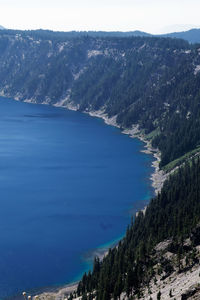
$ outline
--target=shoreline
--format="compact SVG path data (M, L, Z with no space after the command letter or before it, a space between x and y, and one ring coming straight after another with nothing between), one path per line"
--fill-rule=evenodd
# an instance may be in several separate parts
M147 140L143 134L139 131L138 125L132 125L132 128L128 129L124 128L122 128L121 133L129 135L130 138L137 138L144 143L145 143L144 147L145 149L140 151L146 154L151 155L153 156L155 160L153 161L151 166L154 168L154 172L151 174L150 179L152 182L152 186L154 190L156 196L161 190L163 185L169 174L164 172L163 170L160 170L159 165L161 158L161 154L159 150L154 148L151 146L151 142ZM116 123L117 116L114 116L111 118L108 117L103 110L98 110L100 111L88 111L83 112L86 113L93 117L97 117L103 119L105 123L105 124L120 128L119 124ZM70 104L70 106L65 108L71 109L70 108L72 107ZM77 110L74 106L72 109Z
M151 146L151 142L144 137L146 136L142 134L138 127L140 126L136 125L132 125L132 128L128 129L124 128L121 128L120 125L116 123L117 115L114 116L110 118L107 115L104 110L100 110L96 111L84 111L82 112L88 114L92 117L96 117L102 119L105 123L105 124L113 126L121 129L121 133L129 135L129 137L133 138L137 138L145 144L144 147L145 149L140 151L146 154L151 155L153 156L155 160L153 161L151 166L154 168L154 172L151 174L150 179L152 182L152 186L154 190L156 195L160 192L165 181L169 175L169 173L164 173L164 171L159 169L159 165L161 158L161 154L159 150L154 148ZM75 106L68 102L65 106L57 104L54 106L58 107L62 107L66 108L70 110L77 111L79 108L79 106ZM63 101L62 104L64 104Z
M43 289L44 288L38 289L37 293L34 293L34 295L32 295L32 299L37 300L67 300L71 293L75 292L77 289L79 281L75 281L77 282L73 282L59 286L53 287L46 287L44 292ZM97 257L102 261L104 257L108 254L108 249L111 247L115 247L123 237L120 237L115 240L111 241L113 242L107 246L107 244L100 246L100 247L93 250L87 254L89 258L90 261L92 257ZM81 297L77 297L73 299L75 300L81 300L82 295ZM31 290L30 292L27 292L27 295L31 294ZM19 299L22 300L22 297ZM19 300L17 299L12 299L15 300Z

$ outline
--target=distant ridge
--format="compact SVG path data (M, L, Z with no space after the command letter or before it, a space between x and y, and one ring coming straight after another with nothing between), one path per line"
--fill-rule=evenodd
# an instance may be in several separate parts
M74 38L87 36L94 37L104 38L105 37L111 38L112 37L120 38L125 37L167 37L174 38L183 39L193 44L196 43L200 43L200 28L194 28L187 31L178 32L174 32L165 34L159 34L157 35L137 30L133 31L129 31L125 32L121 31L56 31L39 29L37 30L25 30L24 32L40 36L44 34L49 35L49 39L50 38L54 36L65 38ZM7 31L15 33L20 33L24 31L18 30L9 30ZM6 28L0 25L0 30L7 30Z
M35 32L42 33L47 33L62 36L67 35L65 36L72 37L88 36L93 37L130 37L135 36L148 37L152 36L151 34L137 30L135 31L129 31L125 32L119 31L69 31L63 32L65 31L59 32L49 30L37 29L39 30L35 30ZM32 33L32 30L31 31Z
M144 32L136 30L137 31L129 31L125 32L117 31L84 31L76 32L82 35L86 35L98 37L98 36L103 37L111 37L109 36L118 37L122 37L139 36L152 36L151 34Z
M167 37L184 39L190 43L200 43L200 29L191 29L191 30L180 32L172 32L174 33L156 35L137 30L135 31L122 32L118 31L113 31L109 32L103 31L73 31L67 33L73 36L82 36L86 35L96 37L129 37L133 36L148 37L156 36L161 37Z
M190 43L200 43L200 29L195 28L187 31L177 32L172 32L174 33L155 35L151 34L141 31L136 30L136 31L121 32L119 31L106 32L102 31L91 31L85 32L87 31L79 32L79 34L83 35L88 34L86 35L92 36L99 37L97 36L104 37L112 37L110 36L117 37L129 37L133 36L150 37L154 36L163 37L167 37L184 39Z
M166 37L179 38L184 39L191 43L200 43L200 29L191 29L191 30L180 32L176 32L163 35L161 36Z
M111 32L105 31L78 31L60 32L56 32L48 30L44 30L40 29L41 30L36 30L39 34L45 32L51 34L55 34L61 36L76 37L81 36L102 37L134 37L132 36L141 37L156 37L154 36L161 37L167 37L183 39L189 42L190 43L200 43L200 29L192 29L187 31L179 32L172 32L174 33L156 35L137 30L135 31L129 31L125 32L117 31L109 31Z

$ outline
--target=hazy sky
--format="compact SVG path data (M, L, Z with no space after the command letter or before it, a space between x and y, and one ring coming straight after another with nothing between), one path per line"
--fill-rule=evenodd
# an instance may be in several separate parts
M115 30L123 31L140 30L152 33L163 33L177 30L178 31L195 27L200 27L200 19L199 15L200 9L200 0L0 0L0 24L6 28L19 29L36 29L40 28L64 31L75 30L105 30L110 31Z

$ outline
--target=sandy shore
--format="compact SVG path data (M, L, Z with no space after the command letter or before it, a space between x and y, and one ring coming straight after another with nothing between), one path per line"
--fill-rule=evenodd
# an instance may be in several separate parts
M155 191L155 195L156 194L161 191L163 184L167 177L167 173L166 175L161 169L160 171L159 165L161 158L161 154L159 150L152 147L151 142L147 140L143 134L139 131L138 126L139 125L133 125L131 129L124 129L122 132L122 133L127 134L132 138L137 138L141 140L141 141L145 143L144 150L142 150L140 151L146 154L152 155L155 159L152 163L152 167L154 168L154 172L151 175L150 180L152 181L152 185Z

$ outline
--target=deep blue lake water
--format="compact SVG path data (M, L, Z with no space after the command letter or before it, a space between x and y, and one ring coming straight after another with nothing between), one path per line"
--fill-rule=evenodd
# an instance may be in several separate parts
M0 299L12 295L35 288L67 283L77 279L91 265L88 259L93 251L110 244L123 235L130 220L130 216L145 205L153 194L149 177L152 170L152 157L141 153L143 143L120 133L119 129L104 124L102 120L81 113L48 106L22 103L0 97Z

